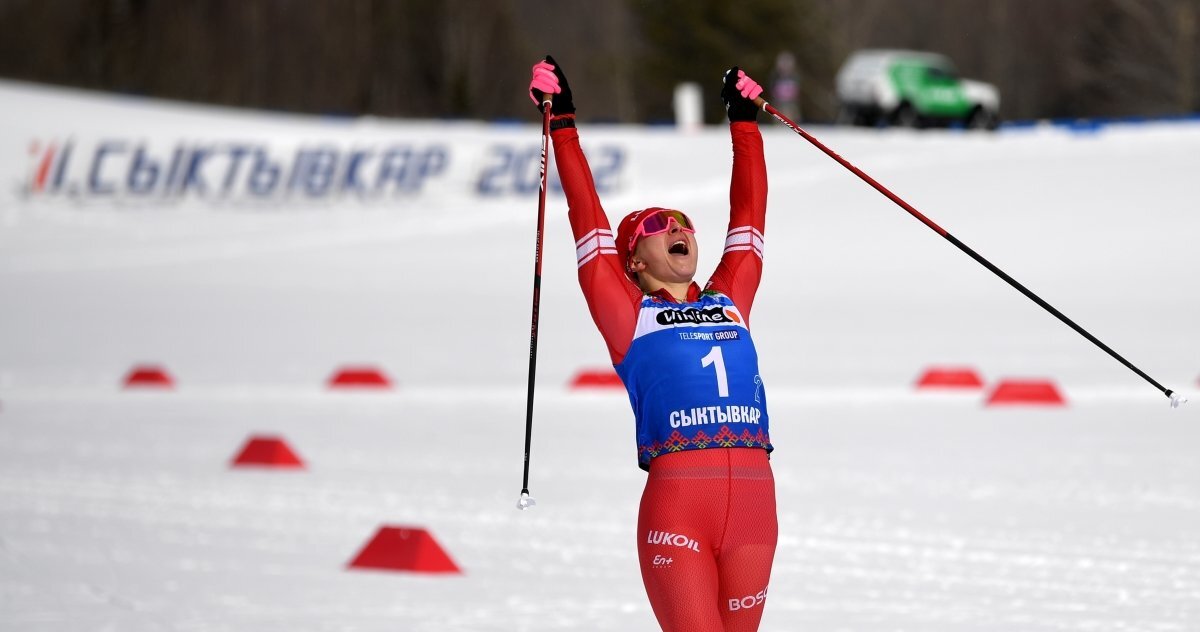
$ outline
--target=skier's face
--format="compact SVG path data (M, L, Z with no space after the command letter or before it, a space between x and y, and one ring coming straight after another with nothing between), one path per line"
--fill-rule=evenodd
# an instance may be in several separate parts
M690 283L696 273L698 254L698 248L692 232L685 230L677 223L672 220L667 231L653 235L641 237L637 242L630 260L632 269L639 274L647 274L660 281L668 283Z

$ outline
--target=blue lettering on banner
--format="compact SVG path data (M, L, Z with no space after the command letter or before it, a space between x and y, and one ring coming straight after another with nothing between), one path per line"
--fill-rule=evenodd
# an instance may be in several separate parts
M169 195L175 190L184 156L184 150L178 147L173 150L168 174L164 183L163 195Z
M157 183L159 168L153 159L147 157L144 146L140 146L135 150L132 163L129 168L127 187L130 192L136 195L151 194Z
M490 154L498 158L498 160L485 168L477 180L476 187L477 192L486 196L494 196L503 195L505 191L502 184L496 180L502 179L510 169L512 158L512 147L491 147Z
M258 197L266 197L271 195L278 183L281 171L280 167L272 162L265 149L257 148L254 152L254 160L248 181L248 189L251 194Z
M360 196L367 192L364 183L359 179L359 174L362 164L367 161L371 154L369 150L356 150L349 153L346 159L346 167L342 178L341 189L347 192L352 192Z
M67 141L57 157L33 151L33 159L54 163L49 188L46 184L46 169L34 169L29 191L51 196L66 190L72 195L146 197L154 193L164 197L233 198L244 196L253 199L300 196L316 200L341 197L376 198L383 196L412 196L420 193L427 182L444 174L450 163L450 151L440 144L417 146L400 143L371 148L342 149L334 146L300 147L290 156L272 153L267 145L250 142L203 144L180 144L166 151L154 151L144 143L132 144L122 140L104 140L96 143L82 180L84 190L70 183L64 187L74 141Z
M489 197L536 194L540 188L540 170L541 150L540 145L524 146L496 145L489 148L487 161L475 181L475 190L481 195ZM620 173L625 161L623 149L613 145L602 145L587 153L597 192L601 194L613 192L618 188ZM555 169L547 168L548 190L562 192L562 186Z
M408 147L393 147L384 153L381 166L375 187L376 191L381 191L389 184L395 185L398 189L403 186L408 176L409 163L411 162L412 150Z
M518 171L514 174L514 186L515 192L521 195L528 195L535 194L540 190L541 182L541 171L540 167L541 151L540 146L526 148L518 153L517 158Z
M204 161L209 158L211 154L211 150L207 148L197 148L192 150L185 175L183 185L183 192L194 188L198 196L203 196L207 193L207 188L201 172Z
M307 152L307 159L305 163L305 169L302 175L304 193L309 197L325 197L334 181L334 171L336 167L336 153L327 149L320 149Z
M64 174L69 163L73 145L69 140L63 147L62 151L59 158L52 185L55 191L61 190Z
M340 147L332 143L301 146L289 151L274 150L267 143L255 141L221 141L179 142L165 147L152 142L117 138L104 138L84 144L70 138L65 141L35 141L37 147L61 147L61 151L30 152L35 164L27 189L35 195L109 199L206 199L263 201L304 199L316 201L348 198L381 201L419 196L430 184L448 175L451 165L450 147L440 143L383 143L373 146ZM529 144L499 144L486 148L482 164L472 179L474 193L489 198L536 195L539 190L540 146ZM619 187L625 163L624 149L615 145L596 145L587 150L598 193L614 192ZM548 169L549 188L562 192L556 169Z
M624 154L621 148L613 146L604 146L597 149L592 167L593 175L598 191L607 192L618 188L618 180L624 161Z
M110 154L124 151L124 142L103 142L98 145L94 155L88 181L88 189L91 194L98 195L109 195L115 192L113 185L101 182L101 176L104 160Z
M229 195L232 191L240 168L244 157L250 153L251 148L241 145L233 145L230 149L231 158L226 177L223 184L222 190L225 195Z

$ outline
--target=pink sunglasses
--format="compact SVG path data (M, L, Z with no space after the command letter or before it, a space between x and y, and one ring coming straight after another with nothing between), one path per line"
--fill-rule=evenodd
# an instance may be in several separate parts
M685 214L677 210L660 210L646 216L640 222L630 239L628 248L632 252L639 238L657 235L668 231L672 221L679 225L680 229L689 233L695 233L694 225Z

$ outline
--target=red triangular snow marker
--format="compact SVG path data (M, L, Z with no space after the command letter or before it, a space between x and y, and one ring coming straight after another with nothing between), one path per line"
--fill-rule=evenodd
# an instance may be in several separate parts
M933 388L974 389L983 388L983 382L978 374L973 368L961 367L933 367L926 370L915 385L919 389Z
M352 388L387 389L391 387L391 382L382 371L374 367L344 367L335 372L328 381L329 388Z
M381 526L375 535L348 565L348 568L419 572L420 573L446 573L461 574L460 569L426 529L418 527L396 526Z
M1010 379L1001 381L991 393L986 402L986 406L1007 405L1063 406L1067 403L1056 386L1052 381L1043 379L1021 380Z
M231 467L303 468L304 464L282 438L273 436L252 436L231 463Z
M136 365L126 376L124 382L124 388L150 388L171 389L174 385L174 380L163 367L152 365Z
M611 369L583 369L573 378L570 384L570 388L575 389L624 389L624 385L617 373Z

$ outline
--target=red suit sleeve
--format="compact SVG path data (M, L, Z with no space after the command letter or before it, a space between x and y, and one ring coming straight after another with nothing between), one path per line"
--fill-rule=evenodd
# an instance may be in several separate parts
M730 297L748 322L754 298L760 282L762 272L767 190L767 176L761 135L756 122L733 122L730 126L733 150L733 163L730 192L730 219L723 257L705 289L718 291Z
M593 319L605 341L614 366L622 361L631 343L643 294L627 276L615 246L614 235L598 197L589 165L580 147L577 130L571 127L556 130L551 133L559 176L566 195L569 208L568 216L576 244L579 282Z

